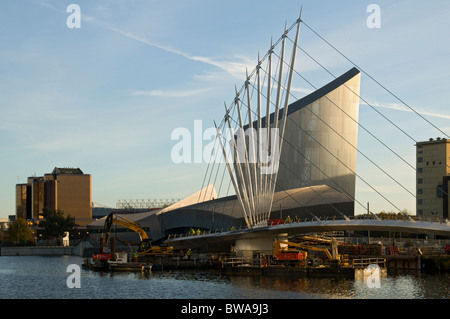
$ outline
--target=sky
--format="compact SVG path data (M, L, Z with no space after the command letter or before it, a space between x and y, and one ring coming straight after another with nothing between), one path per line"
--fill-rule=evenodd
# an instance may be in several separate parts
M0 2L0 167L0 219L15 214L15 184L25 182L28 176L49 174L55 167L78 167L93 177L93 202L114 207L120 199L179 199L196 192L203 185L206 163L173 163L171 150L175 143L170 135L177 127L193 130L194 120L202 120L204 130L224 116L224 102L233 101L235 84L240 87L244 81L246 68L252 70L257 62L258 53L266 54L272 38L278 39L285 28L297 20L302 6L302 20L362 69L437 127L436 129L375 83L364 72L361 77L360 124L415 167L415 142L450 134L450 1L359 1L227 0L180 0L158 1L130 0L18 0ZM358 156L356 197L359 203L369 203L373 212L395 209L363 181L368 182L398 207L415 214L415 198L382 174L362 156ZM415 190L415 171L360 128L357 147L414 194ZM354 66L303 25L300 32L300 45L337 77ZM298 53L296 68L318 88L334 78L308 57ZM70 4L77 4L81 14L80 27L68 28L68 18L75 12L67 9ZM294 82L294 93L299 99L314 90L311 86L297 78ZM371 3L379 6L379 28L370 28L367 22L373 11L366 10ZM390 119L401 131L383 118L379 113ZM363 208L357 206L355 213L361 213Z

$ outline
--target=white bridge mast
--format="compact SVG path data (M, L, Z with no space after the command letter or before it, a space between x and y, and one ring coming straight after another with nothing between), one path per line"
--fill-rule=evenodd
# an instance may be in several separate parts
M281 47L279 56L274 52L275 46L271 44L270 49L262 60L258 57L258 63L253 73L247 77L243 87L239 93L236 88L236 96L230 109L225 106L226 113L224 118L222 130L229 130L229 142L216 124L217 134L236 195L242 207L246 224L250 228L266 225L266 221L270 218L278 173L279 164L283 143L289 104L290 93L297 51L301 19L301 11L300 16L296 21L297 27L295 38L293 42L290 63L284 61L286 38L289 31L286 28L281 38ZM232 107L236 107L238 115L238 120L233 119L229 114ZM246 105L248 122L243 121L242 112ZM277 91L274 101L272 97L273 82L277 85ZM265 71L264 78L267 74L267 81L261 79L261 70ZM275 109L273 120L271 118L271 110L273 104ZM278 60L278 66L273 69L273 60ZM263 116L262 105L266 106L265 116ZM253 93L256 93L256 102L252 101ZM288 64L288 70L284 71L284 64ZM268 86L264 93L263 86ZM256 75L256 79L252 79L252 75ZM252 85L252 80L257 83ZM266 71L262 70L264 65ZM280 111L282 116L280 121ZM227 152L227 143L229 148Z

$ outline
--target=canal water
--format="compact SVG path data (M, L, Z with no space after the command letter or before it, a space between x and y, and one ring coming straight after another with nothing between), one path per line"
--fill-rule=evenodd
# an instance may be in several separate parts
M353 299L396 299L400 298L413 299L449 299L450 275L400 274L380 279L379 287L369 286L363 280L345 279L287 277L233 276L226 276L210 271L153 271L149 273L110 273L96 272L82 269L82 258L74 256L44 257L34 256L0 256L0 299L84 299L88 298L101 299L226 299ZM78 265L81 269L77 282L76 272L71 272L70 265Z

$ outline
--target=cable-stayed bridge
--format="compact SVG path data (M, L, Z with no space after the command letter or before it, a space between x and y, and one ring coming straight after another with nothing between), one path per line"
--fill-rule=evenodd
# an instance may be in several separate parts
M411 163L406 157L382 140L378 135L359 122L359 103L365 103L391 126L415 145L420 146L421 142L403 129L360 94L360 76L364 77L373 82L441 136L450 139L448 135L360 67L330 43L303 20L299 18L288 28L276 42L271 41L269 49L258 61L254 70L247 73L244 83L240 88L235 87L235 98L229 103L225 103L225 114L219 123L215 123L217 134L211 157L202 186L213 184L218 188L218 197L228 197L233 189L245 227L237 231L207 232L201 236L182 236L169 238L170 244L211 242L230 239L275 236L284 232L290 235L337 230L377 230L450 235L450 225L447 212L433 221L426 221L406 214L389 194L382 191L368 179L361 176L356 169L356 155L366 159L377 174L387 177L392 184L402 189L413 201L417 201L416 192L397 178L358 146L358 130L366 133L391 157L400 161L415 177L417 172L415 163ZM340 76L336 76L302 46L300 32L301 27L306 27L309 31L352 65L352 69ZM282 207L274 206L274 195L284 193L291 198L310 220L297 223L267 226L267 220L274 217L274 213L281 215ZM371 211L355 194L356 179L378 195L392 210L403 215L400 220L383 220ZM333 77L333 81L322 87L317 87L300 71L295 68L297 55L308 58ZM325 185L342 194L353 205L344 208L316 189ZM315 206L289 194L291 189L310 189L320 203ZM310 85L314 92L299 100L294 94L293 82L301 80ZM368 219L354 218L354 210L359 206L372 217ZM208 206L210 211L220 213L221 201ZM200 192L196 208L203 209L202 193ZM443 195L448 198L448 190L442 189ZM324 206L329 210L323 215ZM450 168L446 160L447 169L450 173Z
M444 220L435 218L394 219L360 218L342 218L336 217L327 219L313 219L304 221L279 224L256 228L228 229L220 231L208 232L197 235L193 235L189 233L170 236L167 242L176 248L190 247L191 248L199 248L208 245L231 243L235 242L236 240L260 238L276 238L281 235L296 236L313 233L320 233L338 231L382 231L412 233L423 233L444 236L450 236L450 223Z

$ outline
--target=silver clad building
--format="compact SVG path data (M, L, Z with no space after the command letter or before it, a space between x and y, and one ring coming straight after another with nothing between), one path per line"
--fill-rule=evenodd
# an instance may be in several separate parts
M281 154L277 185L270 217L274 219L289 215L300 219L311 218L311 216L335 216L339 214L354 215L355 181L359 106L360 72L354 68L321 88L301 99L289 105L283 148ZM245 225L242 208L235 195L217 199L214 191L210 189L208 199L197 204L199 196L195 194L166 209L144 213L128 215L127 218L138 223L149 232L149 236L155 241L161 241L171 234L187 233L191 228L205 230L224 230ZM103 229L104 220L101 219L87 226L93 234ZM121 238L138 241L137 234L130 232L119 232ZM275 116L271 113L271 124Z
M356 168L359 104L360 82L360 71L354 68L333 81L309 95L289 105L288 119L286 125L285 140L281 156L281 162L285 164L280 165L277 186L278 191L323 184L329 185L353 199L355 195L355 176Z

